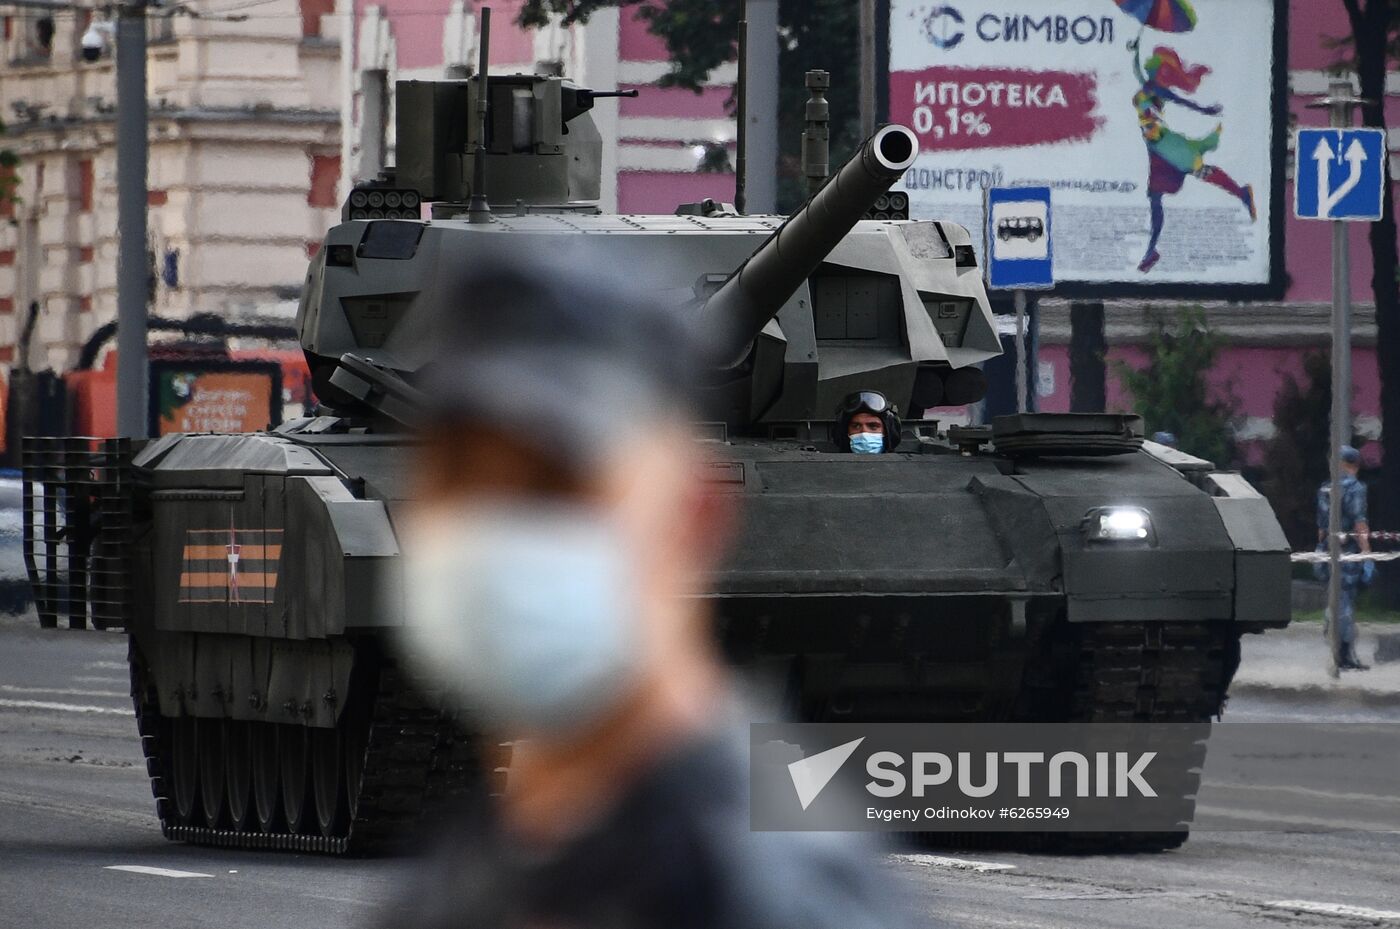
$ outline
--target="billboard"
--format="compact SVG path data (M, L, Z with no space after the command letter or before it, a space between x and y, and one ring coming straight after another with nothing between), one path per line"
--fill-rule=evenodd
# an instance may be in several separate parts
M1054 270L1059 292L1089 295L1207 295L1238 299L1281 296L1284 133L1279 115L1285 103L1284 13L1270 0L889 0L886 108L889 119L915 129L922 151L904 180L914 218L948 219L975 230L983 224L984 188L1029 185L1050 187L1055 203Z
M281 366L275 361L188 360L156 359L151 362L151 433L158 436L174 433L234 433L259 431L281 422Z

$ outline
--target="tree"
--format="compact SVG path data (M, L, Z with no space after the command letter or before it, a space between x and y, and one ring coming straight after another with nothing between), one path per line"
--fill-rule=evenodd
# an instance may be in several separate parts
M859 59L854 38L859 32L859 0L780 0L780 98L779 102L780 208L790 211L804 198L800 174L800 140L807 94L803 77L808 70L823 69L832 72L832 90L828 93L832 114L832 163L839 166L859 144ZM538 27L547 23L551 15L562 16L565 23L586 22L591 14L606 7L636 8L636 14L648 22L650 31L665 41L673 69L661 79L661 85L687 88L697 92L715 68L735 59L742 0L670 0L663 4L642 0L526 0L517 19L521 25Z
M1383 479L1371 503L1371 525L1379 529L1400 529L1400 262L1393 185L1388 171L1384 178L1383 214L1381 220L1370 225L1369 237L1373 268L1372 286L1376 310L1377 338L1376 350L1381 384L1382 455ZM1386 73L1389 59L1400 59L1400 4L1387 0L1342 0L1351 30L1349 45L1353 55L1348 63L1359 75L1360 96L1370 101L1361 108L1363 126L1385 129ZM1380 580L1390 605L1400 606L1400 571L1380 571Z
M1275 400L1273 415L1275 434L1265 447L1266 474L1259 488L1268 498L1294 550L1310 550L1316 542L1315 491L1329 475L1331 383L1331 363L1326 354L1317 352L1303 358L1305 386L1291 375L1286 378Z
M1175 329L1162 320L1148 343L1149 364L1139 370L1117 361L1114 367L1123 385L1133 395L1135 411L1144 418L1147 432L1166 431L1174 434L1182 451L1210 460L1220 467L1228 467L1234 460L1230 405L1212 396L1206 377L1217 359L1221 346L1221 338L1209 330L1202 309L1192 308L1181 313Z

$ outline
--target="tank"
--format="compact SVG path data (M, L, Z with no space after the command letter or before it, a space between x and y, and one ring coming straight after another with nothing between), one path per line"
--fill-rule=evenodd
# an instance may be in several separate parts
M735 664L783 682L791 710L810 721L1207 721L1222 710L1244 635L1289 621L1289 547L1266 501L1239 476L1144 439L1135 416L1019 414L982 426L939 425L937 408L975 403L986 387L978 366L1001 348L968 230L947 222L866 219L914 160L918 144L907 128L883 127L791 217L745 216L710 201L661 217L598 213L599 145L588 110L597 95L555 77L491 78L488 132L472 131L478 82L400 83L398 90L400 168L355 191L309 267L297 324L323 412L258 434L171 435L152 440L32 439L25 449L26 554L42 622L126 630L134 703L160 823L172 840L343 853L389 848L444 797L479 788L501 759L476 747L430 689L398 667L390 643L400 624L395 516L408 497L409 433L420 403L413 376L434 354L430 319L448 299L463 312L493 312L451 289L451 270L507 251L586 255L627 269L643 285L682 304L717 347L695 436L711 450L710 491L742 497L743 531L711 587L718 640ZM880 390L907 414L900 448L882 456L839 454L828 433L839 400L858 389ZM1179 833L1081 838L1096 844L1165 849L1186 838Z

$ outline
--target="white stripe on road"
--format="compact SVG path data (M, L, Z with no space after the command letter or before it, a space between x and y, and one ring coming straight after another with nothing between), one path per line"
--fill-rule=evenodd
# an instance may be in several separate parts
M1397 831L1387 824L1376 820L1354 820L1329 817L1315 818L1263 811L1252 811L1207 805L1198 803L1195 809L1197 829L1212 831L1238 831L1236 827L1223 825L1232 821L1263 824L1259 831L1268 832L1280 832L1297 831L1301 827L1311 827L1314 831L1330 833L1347 832L1393 833Z
M71 679L76 682L92 684L106 684L127 685L130 679L116 677L102 676L73 676Z
M1371 802L1387 805L1395 805L1400 803L1400 794L1381 795L1331 791L1322 789L1285 785L1269 785L1208 782L1200 787L1202 795L1213 789L1241 790L1261 793L1265 792L1280 793L1303 797L1330 800Z
M148 875L175 878L210 878L214 875L204 873L174 870L163 868L135 865L106 866L104 869Z
M133 711L129 708L117 708L69 704L43 701L0 699L0 708L29 709L79 713L104 714L130 716Z
M977 861L921 854L895 854L889 856L890 860L930 867L936 867L957 870L963 870L979 872L991 872L1017 869L1015 865L1002 863Z
M130 694L119 691L87 690L77 689L45 688L25 687L9 684L0 686L0 691L10 693L38 694L47 695L65 695L81 697L104 698L116 698L129 699Z
M94 661L83 664L85 668L93 669L128 670L129 666L126 662L108 661Z
M1297 900L1286 900L1262 903L1267 907L1288 910L1301 913L1313 913L1322 915L1337 916L1371 920L1400 920L1400 911L1387 911L1347 905Z

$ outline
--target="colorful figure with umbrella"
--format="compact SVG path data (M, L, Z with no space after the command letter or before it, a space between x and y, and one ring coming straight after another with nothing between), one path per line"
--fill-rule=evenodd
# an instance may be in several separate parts
M1169 128L1162 114L1167 103L1174 103L1210 117L1222 113L1220 104L1202 105L1190 99L1211 69L1203 65L1189 65L1170 47L1157 46L1145 62L1141 59L1141 34L1128 45L1133 52L1135 74L1141 86L1133 100L1149 155L1148 193L1151 215L1151 237L1138 271L1148 273L1161 259L1157 247L1164 224L1163 197L1180 192L1188 174L1220 188L1238 198L1255 221L1257 213L1252 185L1239 186L1223 169L1205 163L1205 156L1218 147L1223 126L1219 124L1208 136L1194 139ZM1139 20L1144 27L1171 33L1183 33L1193 29L1198 19L1188 0L1115 0L1120 9Z

